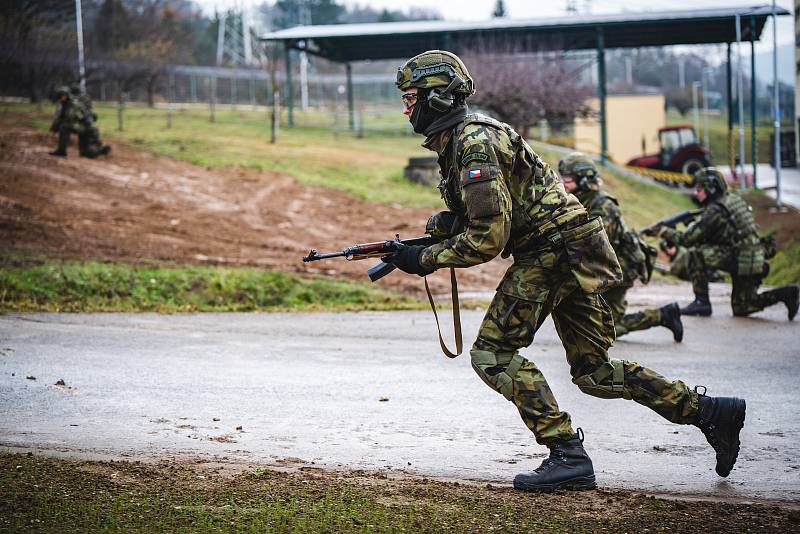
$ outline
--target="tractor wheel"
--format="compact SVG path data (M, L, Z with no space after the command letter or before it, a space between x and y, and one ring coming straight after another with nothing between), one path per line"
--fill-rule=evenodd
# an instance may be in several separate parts
M708 166L708 162L704 158L694 157L689 157L682 163L681 168L681 172L690 176L692 176L699 170Z

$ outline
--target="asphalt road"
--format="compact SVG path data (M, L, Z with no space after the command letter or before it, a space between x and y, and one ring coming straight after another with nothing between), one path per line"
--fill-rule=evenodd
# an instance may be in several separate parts
M71 454L130 457L196 456L266 464L311 465L381 470L506 483L519 471L534 469L546 454L522 424L513 406L484 385L471 369L468 354L451 361L440 355L433 320L428 312L387 313L239 314L41 314L0 316L0 446L59 451ZM714 286L715 314L712 318L686 318L686 341L676 345L664 328L634 333L618 341L611 356L640 361L667 376L707 386L710 394L744 396L749 404L740 459L728 480L715 475L713 453L697 428L673 425L631 401L598 399L581 394L571 383L561 347L549 319L525 355L540 364L562 405L584 431L600 486L728 498L800 500L800 421L798 382L800 323L788 323L783 305L747 319L732 318L723 286ZM659 286L637 291L632 300L640 304L690 296L688 286ZM471 342L482 315L477 311L463 313L467 347Z

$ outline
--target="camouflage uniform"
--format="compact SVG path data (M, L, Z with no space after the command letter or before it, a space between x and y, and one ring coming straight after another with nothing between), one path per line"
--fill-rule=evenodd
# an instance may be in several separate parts
M108 153L109 148L101 143L98 130L94 122L94 114L86 106L79 97L71 94L68 88L64 87L57 91L57 96L66 96L65 100L59 103L54 119L49 130L59 134L58 148L54 154L65 156L72 132L78 135L79 154L84 157L94 158L98 155Z
M692 254L691 250L684 247L677 247L676 253L670 260L668 274L677 278L688 281L692 281L692 274L689 268L689 259ZM715 270L708 275L709 282L725 282L725 274L721 271Z
M732 308L734 316L746 316L782 301L779 292L771 291L758 293L758 289L768 266L764 256L764 250L759 240L758 231L751 208L737 193L730 191L708 203L701 217L690 224L684 232L666 227L660 233L661 237L680 246L687 247L688 260L687 265L695 295L708 295L708 284L712 272L718 270L730 273L732 280Z
M635 362L609 359L607 351L615 339L613 314L598 292L619 283L620 273L599 219L591 219L575 197L566 193L556 173L508 126L481 115L470 115L456 127L429 137L423 146L437 152L443 178L439 188L449 209L467 220L464 232L423 250L419 263L428 268L467 267L487 262L499 254L513 254L514 264L508 269L485 316L471 354L473 368L487 384L513 402L540 444L575 436L568 413L561 411L541 371L517 351L530 345L547 316L551 315L564 347L574 383L584 392L602 398L627 398L647 406L674 423L689 424L695 422L699 396L680 381L671 381Z
M604 293L603 297L611 309L614 320L617 338L632 331L643 330L662 325L662 309L646 309L636 313L626 314L627 302L625 297L628 290L633 287L634 281L638 277L636 267L624 248L625 239L629 239L630 235L623 218L617 200L594 184L587 190L578 190L574 194L586 208L592 217L597 216L601 217L610 241L621 264L624 277L621 285L611 288ZM634 244L638 247L638 238Z

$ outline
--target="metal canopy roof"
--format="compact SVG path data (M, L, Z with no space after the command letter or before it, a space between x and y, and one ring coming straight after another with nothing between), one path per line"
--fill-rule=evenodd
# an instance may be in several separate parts
M602 29L606 48L628 48L633 47L722 43L730 43L736 40L735 16L742 18L742 40L750 40L750 19L755 20L754 37L758 41L767 19L772 13L771 5L760 6L632 13L528 19L497 19L481 22L426 21L386 23L300 26L266 34L261 40L282 42L286 47L304 50L335 61L345 62L368 60L407 58L429 49L447 49L458 53L478 44L513 43L516 51L593 49L597 47L598 29ZM777 15L790 15L785 9L777 8Z

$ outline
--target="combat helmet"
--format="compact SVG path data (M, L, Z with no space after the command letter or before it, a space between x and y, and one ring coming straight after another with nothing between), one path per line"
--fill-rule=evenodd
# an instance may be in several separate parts
M453 103L454 95L466 98L475 93L474 82L465 65L459 57L450 52L439 50L429 50L411 58L398 68L396 85L402 92L412 87L420 89L432 90L427 97L433 108L439 111L446 111Z
M714 167L707 167L697 171L694 175L694 185L702 187L710 198L719 198L727 192L727 183L722 173Z
M58 87L57 87L54 94L55 94L55 98L57 99L62 96L65 96L70 97L70 88L67 86L60 86Z
M599 172L593 160L585 154L580 152L572 152L560 160L558 166L559 175L574 177L579 189L584 190L590 189L592 185L598 184Z

